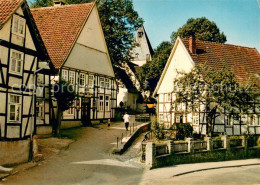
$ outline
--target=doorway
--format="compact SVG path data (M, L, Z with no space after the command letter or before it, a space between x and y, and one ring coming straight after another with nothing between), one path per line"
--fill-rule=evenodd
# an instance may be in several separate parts
M91 126L90 117L90 113L91 103L90 98L82 97L82 105L81 110L82 110L81 112L82 116L81 114L82 122L83 126Z

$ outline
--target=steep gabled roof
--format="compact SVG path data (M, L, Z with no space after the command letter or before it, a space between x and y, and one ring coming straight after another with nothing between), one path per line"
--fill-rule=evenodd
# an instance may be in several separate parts
M56 68L60 68L65 61L70 52L74 45L83 27L95 4L93 3L84 3L86 4L69 5L56 7L52 7L31 9L34 18L37 26L43 39L45 45L48 51L48 53L55 67Z
M228 67L233 70L235 76L238 82L242 82L252 75L256 74L260 75L260 56L257 50L258 49L246 47L233 45L229 44L216 43L216 42L203 41L196 39L195 41L196 49L196 53L192 54L189 48L189 38L182 38L178 37L172 50L159 81L154 92L153 91L153 96L155 96L161 84L170 64L171 60L178 45L178 43L182 45L186 48L186 52L190 59L195 64L205 63L212 68L217 70L223 67Z
M192 54L189 49L189 38L181 38L187 50L195 63L207 63L211 68L215 69L219 69L223 67L228 67L233 70L237 80L241 82L247 79L250 75L255 74L260 74L260 56L257 50L258 49L246 47L227 44L218 43L214 42L203 41L196 39L196 54Z
M0 0L0 29L2 28L2 27L5 23L12 15L21 4L24 1L22 0Z
M12 16L17 10L20 6L24 14L24 16L27 21L28 22L26 22L32 37L34 43L38 53L41 60L45 60L49 61L49 64L52 73L53 72L54 74L54 68L53 64L48 60L50 60L50 57L49 57L46 49L43 42L38 30L35 24L34 20L32 16L28 5L26 1L27 0L0 0L0 30L4 25Z
M144 27L143 28L147 42L148 46L151 56L153 56L154 52L153 48L152 47L149 39Z

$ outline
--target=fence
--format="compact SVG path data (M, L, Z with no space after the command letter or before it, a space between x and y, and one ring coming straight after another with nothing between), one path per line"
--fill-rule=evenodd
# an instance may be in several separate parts
M248 140L244 135L239 137L230 139L230 136L222 136L221 138L217 139L206 137L205 136L204 140L195 141L191 138L188 138L184 141L174 141L170 140L163 144L156 144L150 141L142 143L142 159L148 166L153 167L163 166L171 164L177 164L190 162L219 161L224 160L241 159L253 157L259 157L260 151L256 146L256 141L253 145L252 143L257 140L255 139ZM250 147L247 145L250 144Z
M148 114L139 114L135 115L135 120L138 122L145 122L150 121L150 115Z

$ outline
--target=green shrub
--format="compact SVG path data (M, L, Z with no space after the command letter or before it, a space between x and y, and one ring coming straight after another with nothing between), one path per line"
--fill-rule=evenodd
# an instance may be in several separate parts
M151 116L151 130L153 134L156 138L156 139L161 140L163 140L165 138L165 134L163 130L164 130L164 128L163 123L161 126L157 121L157 120L156 116Z
M182 140L189 137L192 137L193 129L193 127L189 124L181 123L177 123L176 125L175 123L176 135L176 139L178 140Z

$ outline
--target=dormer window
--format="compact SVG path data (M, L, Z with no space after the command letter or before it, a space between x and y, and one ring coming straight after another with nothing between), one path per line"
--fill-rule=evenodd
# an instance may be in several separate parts
M12 32L13 33L20 36L24 37L25 31L25 21L24 19L14 15L13 17L13 21Z
M143 34L143 32L141 31L139 32L138 33L138 37L141 38L142 38Z

